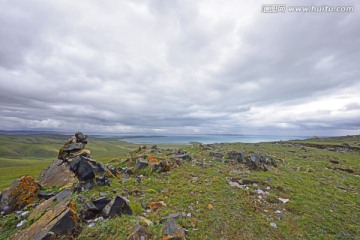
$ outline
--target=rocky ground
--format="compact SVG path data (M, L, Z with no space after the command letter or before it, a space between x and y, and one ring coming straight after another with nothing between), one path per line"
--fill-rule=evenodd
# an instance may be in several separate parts
M88 142L87 136L78 132L67 141L59 151L58 158L42 171L38 179L28 176L15 180L10 187L2 191L0 204L2 217L0 228L2 238L19 239L183 239L286 239L327 237L342 239L355 239L360 233L359 229L355 226L360 218L358 212L360 187L358 182L354 182L359 176L359 136L348 139L344 142L335 142L312 139L308 141L299 141L253 144L194 144L180 147L139 146L138 149L121 156L101 162L91 158L89 150L85 148ZM344 195L331 200L327 199L335 193ZM348 218L352 212L351 218L342 223L342 218Z

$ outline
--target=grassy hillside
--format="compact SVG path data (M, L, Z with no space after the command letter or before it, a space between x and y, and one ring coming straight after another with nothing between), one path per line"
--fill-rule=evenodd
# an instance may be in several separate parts
M134 225L140 221L153 235L153 239L162 239L162 229L165 225L161 219L171 213L185 214L177 222L188 230L186 238L192 240L215 239L359 239L360 229L358 225L360 219L360 136L350 136L348 137L267 143L251 144L238 143L210 145L203 147L198 144L181 146L192 155L193 160L183 162L181 166L163 174L144 172L140 183L136 177L124 181L112 178L112 187L96 187L80 194L90 199L99 197L99 192L105 193L110 197L120 194L130 199L132 203L141 202L146 205L155 201L164 201L167 206L146 214L140 210L135 212L134 216L122 216L97 222L93 228L84 223L82 232L76 239L126 239ZM0 158L1 184L4 180L10 183L10 175L4 176L15 169L19 172L24 171L41 171L40 164L46 164L58 154L48 157L27 157L21 156L22 151L37 153L42 149L50 151L60 148L67 137L51 140L49 136L32 136L27 139L12 139L14 144L11 151L16 157L11 158L9 150ZM259 151L277 160L278 167L269 171L249 170L245 165L228 161L216 160L211 152L222 152L226 158L228 151L244 151L247 156ZM91 150L94 159L106 162L112 158L117 158L136 146L112 139L95 139L90 137L86 148ZM238 178L248 183L244 188L231 187L228 181L229 177ZM154 224L148 227L137 215L144 216ZM280 202L279 197L290 200L286 203ZM72 198L76 201L79 194L74 194ZM10 232L0 235L6 238ZM10 231L14 232L17 228L11 227ZM260 190L268 193L259 194ZM32 142L31 147L26 141ZM10 146L12 142L6 142Z
M67 140L70 137L66 135L0 135L0 190L1 190L9 186L14 179L26 175L31 175L37 177L41 171L53 160L57 158L58 152L59 150ZM89 140L89 144L85 147L91 150L91 157L95 158L100 161L107 161L120 155L124 155L130 150L136 147L135 145L126 143L115 139L94 138L90 137Z

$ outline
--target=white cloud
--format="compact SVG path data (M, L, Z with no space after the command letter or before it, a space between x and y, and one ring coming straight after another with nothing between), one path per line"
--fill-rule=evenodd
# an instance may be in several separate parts
M305 130L342 129L356 132L360 129L358 101L359 61L360 54L356 47L360 42L358 30L359 13L313 14L302 15L293 13L277 14L261 14L262 2L218 1L127 1L110 1L90 1L85 2L57 1L45 2L29 1L25 5L3 0L0 32L3 37L0 41L0 111L1 115L0 122L3 129L48 129L120 132L204 133L209 132L249 133L254 132L277 132L286 129Z

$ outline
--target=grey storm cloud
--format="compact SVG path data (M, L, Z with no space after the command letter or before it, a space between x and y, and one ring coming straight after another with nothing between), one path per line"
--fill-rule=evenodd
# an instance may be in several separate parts
M355 1L343 1L339 2L317 1L316 5L336 5L355 6L355 11L346 13L261 13L262 1L243 2L233 1L104 1L18 1L2 0L0 4L2 11L0 18L0 130L48 130L133 133L268 133L317 134L358 134L360 129L360 73L360 31L358 25L360 21L359 3ZM291 1L291 5L313 5L312 1Z

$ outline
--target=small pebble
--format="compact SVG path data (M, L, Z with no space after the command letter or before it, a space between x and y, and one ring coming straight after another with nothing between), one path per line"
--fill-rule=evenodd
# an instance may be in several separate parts
M277 227L276 223L272 222L270 224L271 227L277 228Z

